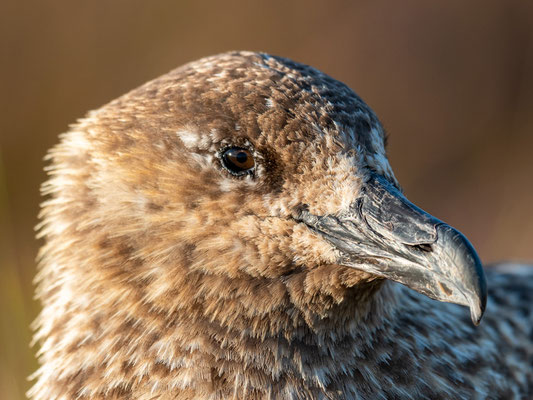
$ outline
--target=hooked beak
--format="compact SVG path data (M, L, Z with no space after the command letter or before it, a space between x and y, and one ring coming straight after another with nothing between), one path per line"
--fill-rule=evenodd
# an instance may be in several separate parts
M362 188L360 197L350 206L349 210L339 215L315 216L304 210L300 214L299 219L337 248L340 254L338 264L362 270L403 284L436 300L469 306L473 324L478 325L485 310L487 295L486 281L479 257L467 238L460 232L425 212L407 200L405 196L384 177L373 174L370 179Z

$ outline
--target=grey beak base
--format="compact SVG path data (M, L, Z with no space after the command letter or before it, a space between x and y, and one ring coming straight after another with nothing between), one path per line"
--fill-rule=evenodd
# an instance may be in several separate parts
M463 234L417 207L406 199L401 192L383 177L374 174L363 188L360 196L350 207L349 211L337 216L315 216L305 211L301 213L300 220L321 235L338 249L341 255L339 264L352 267L399 282L433 299L469 306L473 323L478 326L485 309L487 298L487 289L485 277L479 257L471 244Z

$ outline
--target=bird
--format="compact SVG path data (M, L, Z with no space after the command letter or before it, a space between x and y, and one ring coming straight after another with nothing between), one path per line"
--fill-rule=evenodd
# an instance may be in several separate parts
M238 51L216 55L186 64L126 94L77 121L47 155L49 179L42 185L43 200L37 236L45 240L37 258L36 294L43 307L33 326L39 364L28 397L34 400L69 399L533 399L533 268L508 264L484 269L474 248L462 233L408 201L387 159L385 131L372 109L349 87L310 66L266 53Z

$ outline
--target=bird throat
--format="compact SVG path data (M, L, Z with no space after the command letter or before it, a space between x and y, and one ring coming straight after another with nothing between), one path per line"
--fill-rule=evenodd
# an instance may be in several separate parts
M289 275L280 280L263 280L256 278L226 279L220 276L190 276L197 293L196 301L166 316L160 326L173 334L159 335L156 329L152 330L151 339L142 347L165 365L180 364L194 383L194 393L215 393L223 397L236 393L247 398L263 398L265 387L279 394L291 385L304 392L315 385L316 373L333 357L351 357L372 347L370 332L381 330L395 303L394 292L385 281L371 278L335 265L329 265ZM169 357L162 359L160 349L164 349ZM336 369L328 367L333 375Z

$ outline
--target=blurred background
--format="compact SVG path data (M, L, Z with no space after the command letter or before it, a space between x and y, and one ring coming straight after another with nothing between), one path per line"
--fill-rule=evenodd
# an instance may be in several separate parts
M40 243L33 238L39 201L39 185L45 178L43 156L69 124L85 114L129 90L188 61L224 51L242 49L266 51L312 65L351 86L376 111L390 135L389 150L391 163L410 200L466 233L486 264L502 260L533 260L533 155L533 2L513 0L383 1L378 0L338 1L267 1L101 0L83 1L61 0L39 1L1 0L0 27L1 60L0 78L0 399L22 399L30 383L25 379L36 367L29 326L40 306L32 300L35 257Z

